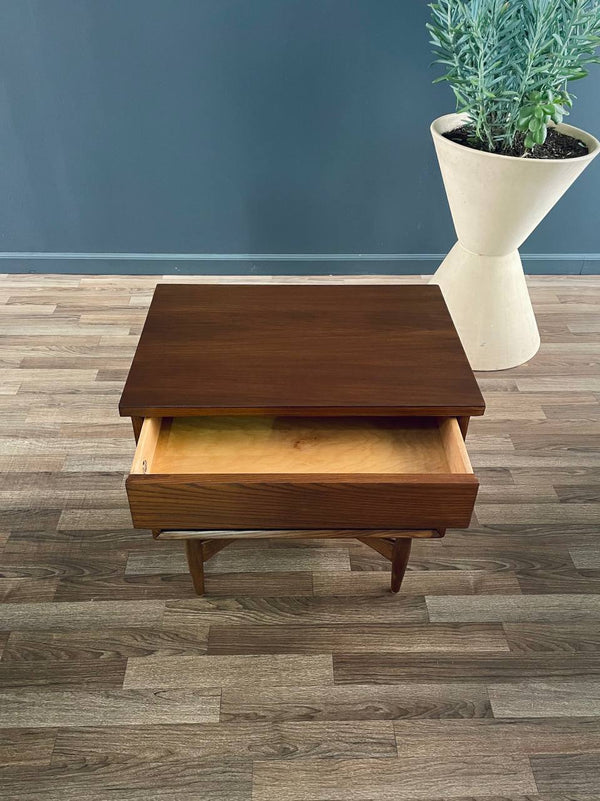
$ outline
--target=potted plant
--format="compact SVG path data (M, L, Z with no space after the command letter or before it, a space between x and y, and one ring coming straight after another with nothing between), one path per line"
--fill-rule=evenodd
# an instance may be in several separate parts
M444 115L433 122L431 131L458 240L431 280L440 286L473 369L496 370L513 367L530 359L538 351L540 339L525 281L518 248L600 150L600 143L593 135L562 122L572 105L571 82L586 75L586 65L597 60L595 53L600 41L600 0L440 0L431 4L431 21L428 25L436 61L446 71L437 81L448 81L457 100L457 113Z

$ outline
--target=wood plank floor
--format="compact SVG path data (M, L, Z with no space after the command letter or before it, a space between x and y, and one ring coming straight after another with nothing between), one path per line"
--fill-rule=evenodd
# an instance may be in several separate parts
M548 277L529 280L543 341L539 355L519 369L478 375L488 414L471 422L469 452L482 484L472 527L437 541L417 541L400 595L389 594L389 563L356 541L254 541L233 545L209 562L206 597L194 597L180 542L153 542L149 532L132 530L123 483L134 453L130 421L118 418L117 403L156 280L149 277L0 275L0 798L39 801L131 801L213 799L220 801L445 801L597 801L600 797L600 277ZM412 282L419 278L320 278L309 281ZM169 276L168 281L211 281Z

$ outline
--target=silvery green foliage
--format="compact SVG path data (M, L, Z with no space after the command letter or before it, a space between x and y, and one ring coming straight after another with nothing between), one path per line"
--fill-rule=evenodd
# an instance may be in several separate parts
M525 147L530 148L545 141L548 123L560 122L573 102L567 82L585 77L587 64L600 61L596 56L596 49L600 44L600 0L439 0L430 4L431 21L428 25L436 63L443 65L446 73L435 81L448 81L455 95L458 111L468 113L474 137L488 150L499 152L511 149L518 131L525 132Z

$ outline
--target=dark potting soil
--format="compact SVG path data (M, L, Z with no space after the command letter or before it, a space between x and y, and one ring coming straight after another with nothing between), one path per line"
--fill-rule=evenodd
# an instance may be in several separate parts
M546 140L543 145L536 145L526 153L525 158L548 159L569 159L584 155L589 152L586 144L580 140L558 131L554 127L549 127ZM467 126L462 126L443 134L444 137L459 144L475 149L489 152L480 141L473 139L472 129ZM511 149L494 151L499 154L519 157L525 154L524 140L525 134L518 132L515 139L514 145Z

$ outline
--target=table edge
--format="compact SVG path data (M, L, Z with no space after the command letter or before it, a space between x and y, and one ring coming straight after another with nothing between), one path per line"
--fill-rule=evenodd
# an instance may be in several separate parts
M159 407L119 404L119 416L124 417L157 417L212 416L269 416L273 415L284 416L317 416L321 417L370 416L437 416L441 417L482 416L485 412L485 403L479 406L447 406L443 405L427 406L337 406L325 407L321 406L299 407L215 407L193 406L178 407L170 406Z

